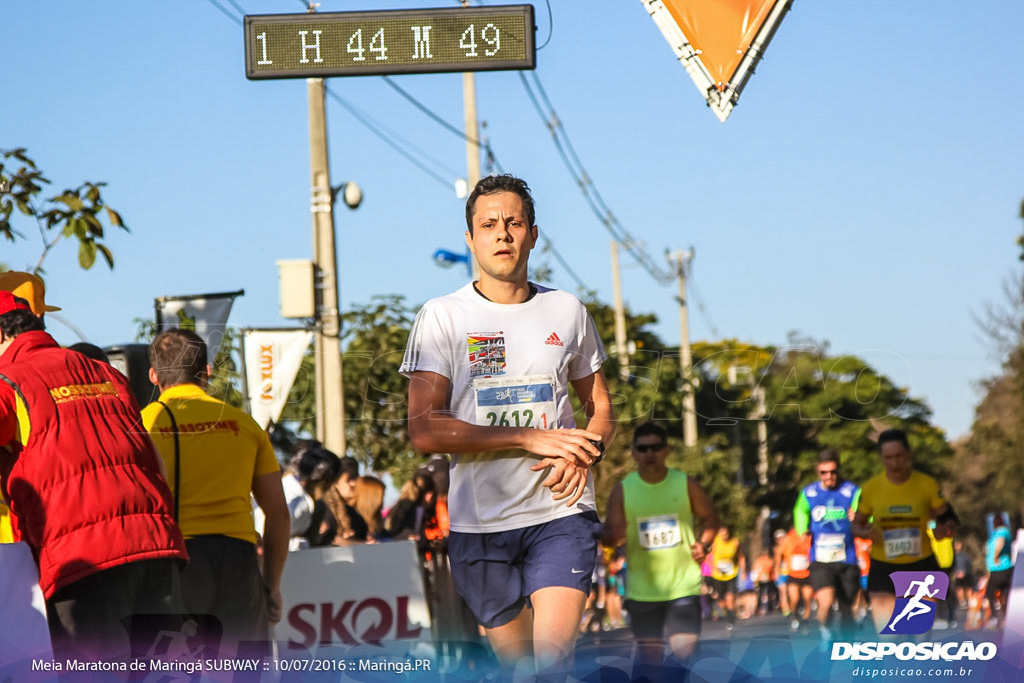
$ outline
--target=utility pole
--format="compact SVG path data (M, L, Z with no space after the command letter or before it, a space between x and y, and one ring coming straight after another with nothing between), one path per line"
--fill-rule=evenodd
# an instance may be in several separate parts
M464 105L464 124L466 141L467 167L467 182L468 192L472 193L481 177L479 133L476 104L475 73L467 71L462 73L463 83ZM473 281L478 280L480 274L478 260L470 253ZM460 0L463 7L469 7L468 0Z
M764 388L758 384L753 390L751 396L756 402L756 407L752 415L757 421L758 459L756 470L758 478L758 484L763 489L768 485L768 458L766 394ZM757 523L757 533L756 538L769 547L771 542L766 531L770 518L770 508L766 505L762 505Z
M316 307L318 324L314 339L316 386L316 436L326 448L343 457L346 451L340 336L341 332L333 214L333 202L328 159L324 93L325 84L322 78L308 78L307 83L309 128L310 132L311 206L313 226L313 260L316 270Z
M675 272L678 282L679 291L677 300L680 308L681 342L680 347L680 358L683 387L683 394L684 446L691 449L697 445L697 426L692 367L692 355L690 343L685 284L686 280L686 272L694 256L693 248L685 252L678 250L668 256L670 263L675 266Z
M611 242L611 261L614 297L614 316L616 353L619 363L619 376L624 382L629 376L629 351L626 336L625 319L621 288L620 271L618 253L618 243L614 238Z

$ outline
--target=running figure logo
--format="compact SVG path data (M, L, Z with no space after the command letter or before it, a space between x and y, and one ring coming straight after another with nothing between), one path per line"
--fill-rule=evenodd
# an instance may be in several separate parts
M949 578L944 572L925 572L904 571L891 573L890 578L894 585L897 598L891 620L882 630L880 634L923 634L930 630L935 620L937 601L945 600L948 588Z

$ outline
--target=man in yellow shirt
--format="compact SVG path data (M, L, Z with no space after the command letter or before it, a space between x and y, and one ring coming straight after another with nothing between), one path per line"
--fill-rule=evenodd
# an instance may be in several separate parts
M857 512L851 527L856 536L872 539L868 583L873 619L879 632L889 623L896 601L895 589L889 575L895 571L939 572L940 568L927 537L928 520L935 519L934 538L942 539L954 534L960 522L947 501L940 495L938 484L932 477L912 469L912 459L907 435L900 429L890 429L881 433L878 438L881 460L885 471L870 480L863 486Z
M177 521L185 538L191 561L182 574L183 601L188 612L215 616L223 626L225 644L229 646L238 641L269 641L268 624L280 620L282 603L280 581L288 549L290 518L281 483L280 468L267 435L249 415L206 394L209 372L206 344L193 332L172 328L159 334L149 347L150 380L162 390L159 399L142 410L143 421L165 462L175 503ZM257 537L250 508L250 492L265 515L262 577L257 556Z

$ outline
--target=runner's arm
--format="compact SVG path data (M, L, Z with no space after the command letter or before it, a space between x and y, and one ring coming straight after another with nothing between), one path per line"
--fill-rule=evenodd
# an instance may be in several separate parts
M801 535L808 532L810 507L803 490L801 490L794 508L793 515L793 525L797 533Z
M266 517L263 538L263 576L268 592L268 619L272 624L280 621L282 608L281 579L288 551L290 531L290 516L284 494L279 470L254 477L252 484L252 491L254 498Z
M616 547L625 543L627 532L624 505L624 494L621 482L615 484L610 493L607 503L606 514L602 537L603 545L610 547Z
M602 372L599 370L594 373L570 383L580 402L588 419L585 429L590 432L600 434L600 439L606 446L610 445L616 431L617 425L607 383Z
M549 430L521 427L495 427L474 425L456 418L452 414L448 403L451 386L450 380L442 375L424 370L410 373L408 420L409 435L414 449L423 452L472 453L519 449L541 458L561 458L573 464L587 466L599 456L599 450L588 441L603 439L603 434L581 429L561 429Z
M707 554L704 549L705 545L712 543L718 530L720 523L716 512L709 498L700 485L692 477L687 477L687 488L693 514L700 520L702 532L700 536L691 547L691 554L696 562L701 562Z
M933 533L936 538L946 538L955 535L959 527L959 519L952 507L947 501L936 508L932 509L932 515L936 522L936 526Z
M870 516L862 512L858 511L851 523L851 529L854 535L863 538L869 539L880 544L884 541L881 531L873 526Z

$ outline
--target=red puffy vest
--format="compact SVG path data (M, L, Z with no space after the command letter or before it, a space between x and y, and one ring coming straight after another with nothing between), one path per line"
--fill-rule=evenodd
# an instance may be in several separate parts
M133 561L161 558L187 559L183 538L173 519L170 490L159 473L158 456L142 425L139 411L126 379L114 368L60 347L46 332L34 331L19 335L0 359L0 400L12 411L16 391L27 408L30 433L14 462L4 462L3 475L7 498L18 522L21 538L31 547L39 564L41 589L47 599L60 588L96 572Z

